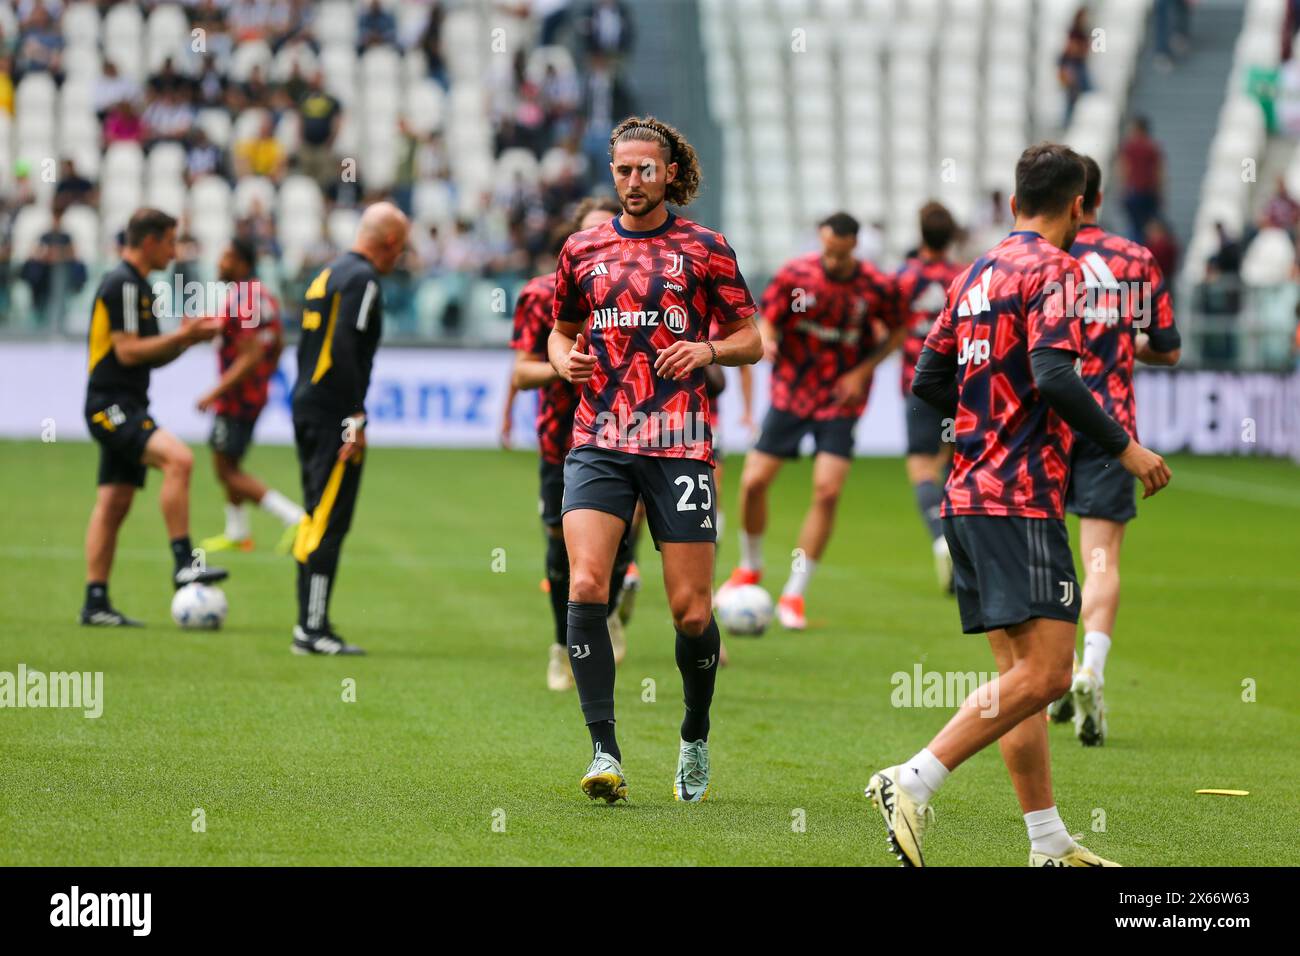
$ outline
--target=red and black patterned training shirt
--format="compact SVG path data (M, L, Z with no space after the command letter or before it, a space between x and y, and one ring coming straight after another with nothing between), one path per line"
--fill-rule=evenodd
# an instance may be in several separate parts
M829 276L820 253L813 252L789 261L778 271L762 296L762 313L781 335L771 378L771 403L774 408L804 418L819 420L862 416L868 397L849 406L839 403L832 391L837 379L865 360L879 345L875 321L892 331L905 321L897 280L866 262L855 260L854 272L842 279Z
M544 362L549 360L547 342L553 326L553 305L556 283L555 273L534 277L520 291L515 310L511 347ZM578 402L577 390L566 381L557 378L537 390L536 428L541 456L548 463L561 465L572 443L573 421Z
M1080 375L1105 411L1136 440L1137 436L1133 375L1136 333L1147 332L1153 350L1165 353L1180 348L1180 337L1174 322L1171 294L1160 267L1148 249L1121 236L1108 233L1093 223L1081 227L1070 253L1080 264L1088 291L1084 312L1084 351Z
M598 360L592 379L582 387L573 430L573 447L588 445L652 457L686 458L714 462L704 370L698 369L682 382L659 378L653 367L659 352L679 340L706 342L712 322L727 336L757 311L732 250L720 234L670 212L667 221L656 229L638 232L623 229L620 216L568 238L558 262L553 316L556 322L577 324Z
M269 382L277 367L283 343L279 303L257 279L231 286L219 315L224 321L218 350L220 372L224 374L237 358L241 344L250 337L258 337L264 348L263 354L251 373L232 389L218 397L213 406L216 414L246 420L255 420L267 402Z
M1077 261L1035 232L1016 231L970 266L950 287L947 303L924 345L942 355L956 357L958 390L953 467L945 488L942 515L986 515L1062 519L1073 434L1067 423L1043 401L1032 376L1029 352L1041 348L1057 348L1077 355L1083 352L1081 310L1083 277Z
M900 267L896 275L900 290L900 296L907 316L908 334L903 343L902 352L901 385L904 396L910 396L916 365L924 346L929 331L945 305L949 286L961 272L963 267L945 258L931 259L913 255Z

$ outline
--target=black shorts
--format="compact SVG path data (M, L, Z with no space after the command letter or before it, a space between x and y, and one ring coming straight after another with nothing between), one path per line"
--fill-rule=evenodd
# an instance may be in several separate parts
M907 455L937 455L943 446L944 416L938 409L921 399L914 396L907 396L906 401L905 412Z
M765 416L760 435L754 446L755 450L781 458L798 458L799 447L804 436L810 432L814 435L816 454L826 453L849 459L853 457L854 435L857 419L853 417L841 417L823 420L802 417L771 407Z
M713 485L713 472L709 463L693 459L654 457L588 446L573 449L568 455L564 468L563 513L578 510L595 510L618 516L630 526L638 497L644 500L648 526L656 543L701 542L716 543L716 497Z
M1066 508L1069 513L1083 517L1096 518L1125 523L1136 517L1137 511L1135 500L1136 479L1121 466L1116 458L1107 453L1089 439L1076 435L1071 458L1071 473L1066 499Z
M144 488L147 468L142 460L147 442L157 427L147 407L129 399L119 399L108 396L88 396L85 412L86 423L92 436L99 446L100 454L97 483L101 485L114 484L128 484L138 488Z
M564 464L549 462L542 458L539 469L539 511L543 524L549 528L559 527L562 523L564 488Z
M256 418L248 419L217 415L214 420L209 439L209 445L215 451L237 462L243 458L252 442Z
M1064 520L1001 516L972 515L968 516L945 516L941 522L953 562L955 590L964 633L981 633L1020 624L1035 618L1048 618L1077 623L1082 602Z

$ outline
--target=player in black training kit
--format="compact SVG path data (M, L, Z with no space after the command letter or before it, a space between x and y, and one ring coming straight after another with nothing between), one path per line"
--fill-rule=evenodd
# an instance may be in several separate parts
M84 416L91 434L100 447L97 497L86 534L87 588L79 623L92 626L136 626L140 624L115 610L108 599L108 583L119 530L129 510L136 490L144 486L147 466L162 470L161 506L174 560L173 587L225 579L227 572L194 559L189 536L189 487L194 455L178 437L156 425L147 405L151 368L172 362L192 344L214 338L222 326L219 319L184 320L177 331L160 335L153 292L146 278L150 271L165 268L174 257L176 220L161 211L145 208L135 212L128 223L122 261L105 275L96 292L88 337L88 384Z
M306 513L293 547L297 568L298 617L291 651L297 654L363 654L361 649L344 641L333 629L327 612L343 538L349 529L359 487L365 448L365 398L382 329L382 295L378 276L390 272L408 240L409 222L397 207L384 201L364 210L352 250L332 261L311 283L306 292L298 354L298 376L291 405Z

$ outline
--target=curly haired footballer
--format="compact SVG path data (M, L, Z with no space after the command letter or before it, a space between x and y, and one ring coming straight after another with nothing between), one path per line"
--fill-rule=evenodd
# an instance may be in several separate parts
M667 152L666 165L676 166L675 177L666 184L665 200L671 204L683 207L689 205L699 193L702 176L696 151L686 139L676 128L651 116L626 118L613 131L610 138L609 151L612 158L615 149L620 142L639 141L656 143Z

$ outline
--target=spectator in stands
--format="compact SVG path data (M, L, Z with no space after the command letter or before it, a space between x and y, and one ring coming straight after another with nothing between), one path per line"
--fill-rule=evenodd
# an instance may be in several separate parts
M609 155L609 138L615 124L636 111L629 91L609 58L602 52L591 56L585 81L583 112L584 123L583 152L588 158L590 170L608 169Z
M67 157L61 160L54 197L53 205L60 213L66 210L70 205L78 203L96 207L98 198L95 184L79 174L73 161Z
M77 257L70 235L61 228L62 210L54 208L51 226L40 238L32 257L22 266L21 277L31 289L36 315L44 322L61 322L66 310L67 300L83 286L88 275L86 267Z
M321 73L316 70L308 80L308 93L299 103L301 142L297 155L299 170L316 181L325 195L332 199L338 195L339 171L334 153L334 146L341 119L341 103L324 90Z
M1157 216L1151 218L1146 224L1142 243L1152 254L1164 275L1171 277L1176 274L1180 252L1177 241L1163 219Z
M1080 7L1076 13L1069 31L1065 47L1058 60L1058 78L1066 97L1066 107L1063 125L1068 127L1078 98L1093 89L1087 62L1090 49L1090 36L1087 7Z
M1290 282L1295 268L1296 252L1295 245L1290 236L1282 229L1266 225L1250 241L1241 262L1241 277L1247 286L1261 288L1280 286Z
M94 109L100 120L104 121L113 107L122 102L137 102L142 91L139 83L120 74L117 65L108 59L103 66L103 72L94 88L93 97Z
M1207 279L1214 279L1220 276L1238 277L1241 268L1242 254L1240 242L1229 234L1223 222L1216 222L1215 227L1219 245L1216 251L1207 261Z
M540 21L538 42L541 47L556 44L559 35L569 17L570 9L570 0L534 0L532 7L532 14Z
M1297 227L1300 222L1300 203L1290 196L1283 176L1278 176L1276 184L1276 191L1263 208L1262 219L1265 226L1285 230L1294 240Z
M192 186L197 179L207 175L216 175L230 180L229 171L226 162L225 152L212 142L203 127L195 127L189 139L186 157L186 178L187 186Z
M621 0L591 0L581 7L576 21L577 31L589 55L598 55L613 62L631 52L634 40L633 22L627 5Z
M236 176L240 177L249 175L265 177L278 184L283 178L287 161L285 150L275 136L273 119L268 113L261 120L257 134L253 137L235 143L234 160Z
M1174 55L1183 56L1189 48L1190 16L1190 0L1155 0L1155 10L1154 23L1155 31L1156 63L1163 70L1172 69Z
M445 89L449 88L449 80L441 49L441 33L445 12L439 0L435 0L427 13L427 18L417 45L419 50L424 54L428 76Z
M280 253L273 220L260 199L254 198L250 204L248 214L236 222L234 233L236 237L252 244L258 251L260 256L268 256L277 260Z
M226 104L228 81L220 70L214 57L208 56L203 59L203 63L199 75L195 78L196 104L199 108L224 108Z
M372 46L380 45L395 46L397 42L397 23L393 15L377 0L371 0L358 18L357 38L358 42L358 54Z
M171 88L154 96L146 106L141 116L144 129L145 148L149 149L158 142L183 142L194 125L195 112L185 93L179 88Z
M64 43L56 22L43 4L33 4L27 17L21 24L14 52L13 74L16 81L29 72L49 72L58 82L62 82L62 66L61 57Z
M15 90L13 78L13 59L0 48L0 114L10 117L14 116L14 98Z
M105 146L118 142L143 142L145 135L145 126L133 103L129 100L123 100L110 107L105 117L102 130L102 135Z
M1144 239L1148 222L1160 213L1163 204L1164 160L1162 149L1152 136L1149 121L1143 115L1131 119L1128 134L1119 150L1119 170L1123 193L1123 203L1130 222L1130 239L1140 242Z

